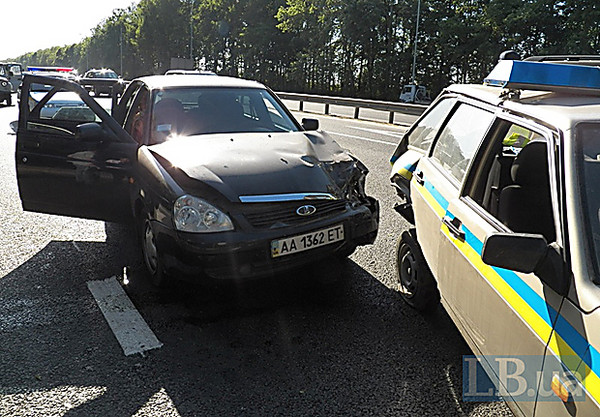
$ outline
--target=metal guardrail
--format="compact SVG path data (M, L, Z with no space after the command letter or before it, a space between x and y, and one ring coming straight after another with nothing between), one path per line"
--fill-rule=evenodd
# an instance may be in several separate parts
M311 95L295 93L277 92L276 93L280 99L299 101L299 111L303 111L303 107L304 102L320 103L325 104L324 114L329 114L329 105L336 105L350 107L354 107L354 118L359 120L360 109L365 108L390 112L389 113L388 123L394 123L394 117L395 113L399 113L411 115L421 115L428 106L423 105L371 100L360 99L340 97Z

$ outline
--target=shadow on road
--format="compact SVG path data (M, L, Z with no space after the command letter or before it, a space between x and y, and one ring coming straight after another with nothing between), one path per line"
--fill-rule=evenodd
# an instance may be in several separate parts
M182 416L251 415L305 416L310 415L469 415L478 404L462 402L461 355L471 353L443 310L425 319L405 306L398 295L353 261L326 264L243 286L218 286L198 284L181 284L169 294L156 293L146 282L132 233L128 229L109 225L107 242L53 242L0 281L0 330L3 342L0 346L0 415L12 409L11 415L37 415L32 411L49 401L58 416L87 416L178 415ZM124 266L130 266L128 293L164 346L143 356L125 357L88 291L85 282L120 274ZM337 285L323 284L333 271L340 279Z

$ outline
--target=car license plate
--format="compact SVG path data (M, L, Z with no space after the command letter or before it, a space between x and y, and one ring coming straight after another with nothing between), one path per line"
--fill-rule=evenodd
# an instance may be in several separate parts
M305 234L284 239L274 240L271 243L271 254L273 258L279 257L327 245L336 242L344 240L344 228L342 224Z

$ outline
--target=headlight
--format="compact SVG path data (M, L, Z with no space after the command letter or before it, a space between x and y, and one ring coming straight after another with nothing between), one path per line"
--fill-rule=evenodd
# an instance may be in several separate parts
M1 84L2 87L5 87L9 84L5 81L2 81Z
M203 200L199 198L187 195L184 195L176 200L174 207L174 220L177 230L196 233L204 233L230 231L234 229L233 224L228 216L220 210Z

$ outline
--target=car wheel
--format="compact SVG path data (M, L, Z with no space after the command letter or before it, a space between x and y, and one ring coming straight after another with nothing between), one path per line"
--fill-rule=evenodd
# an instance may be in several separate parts
M435 280L424 258L416 238L416 233L414 229L402 233L397 246L396 266L397 276L397 288L405 302L417 310L423 312L433 311L439 302L439 294Z
M159 250L156 241L156 236L150 220L146 215L141 219L140 230L140 240L143 259L150 281L155 287L162 288L168 287L169 281L169 277L167 273L162 259L162 255Z

